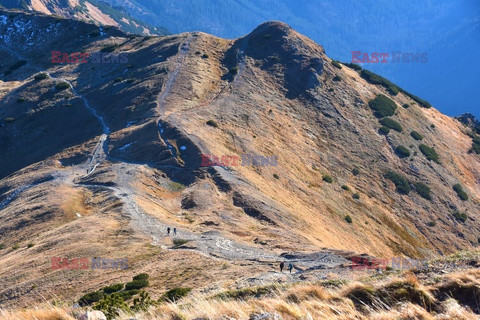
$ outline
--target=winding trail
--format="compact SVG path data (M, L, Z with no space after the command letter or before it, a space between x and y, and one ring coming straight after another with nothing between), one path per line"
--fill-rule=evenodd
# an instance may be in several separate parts
M55 179L62 182L78 186L91 187L99 187L109 189L124 205L124 210L128 215L134 228L151 237L154 245L161 246L169 250L193 250L208 257L229 260L254 261L258 263L271 264L283 258L260 247L251 246L237 242L224 236L219 231L210 231L199 234L185 230L177 226L177 238L185 239L195 243L192 247L188 245L178 248L168 248L163 240L167 237L166 231L167 226L176 227L171 224L167 224L147 213L139 206L135 199L144 195L137 194L135 189L131 187L132 177L127 170L138 165L117 159L122 163L112 165L112 169L117 173L116 186L110 186L78 183L73 180L78 177L78 169L86 173L83 178L93 174L98 166L108 158L108 138L110 130L104 118L98 114L97 110L91 106L87 98L77 91L69 80L53 76L48 72L31 65L28 61L3 45L0 45L16 55L19 59L27 61L28 66L40 72L45 72L52 81L59 82L66 82L75 95L83 100L85 108L98 120L102 128L102 133L92 153L90 160L83 164L73 167L69 170L57 171L54 175ZM164 134L162 118L165 114L166 101L173 88L190 47L191 36L190 34L181 45L175 68L168 78L161 92L157 98L157 109L159 116L157 123L160 137L171 151L172 157L177 158L176 150L167 140ZM313 257L293 256L287 259L300 263L304 269L312 268L335 267L346 261L335 257L326 262ZM232 82L233 88L241 83L243 74L246 68L245 59L246 39L237 53L238 71ZM21 187L11 193L5 200L0 203L0 210L6 207L22 192L34 186L33 184ZM181 167L169 166L168 167L181 169Z

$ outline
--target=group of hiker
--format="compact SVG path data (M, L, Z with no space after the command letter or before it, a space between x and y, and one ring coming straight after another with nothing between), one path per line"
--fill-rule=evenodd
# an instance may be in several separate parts
M285 264L282 260L282 262L280 262L280 272L282 273L285 266ZM293 267L294 267L292 263L290 262L288 265L288 269L291 274L292 272Z
M167 235L170 235L172 229L169 227L167 227ZM173 230L173 234L174 236L177 235L177 230L174 226Z

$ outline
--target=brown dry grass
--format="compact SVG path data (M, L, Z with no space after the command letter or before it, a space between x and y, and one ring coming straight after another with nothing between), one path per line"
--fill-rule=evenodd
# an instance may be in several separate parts
M407 273L401 278L395 277L369 285L359 282L345 285L337 289L326 289L319 284L311 283L296 284L289 286L279 286L268 295L259 298L235 299L226 300L206 295L194 294L176 303L162 304L143 313L133 315L129 314L122 314L117 320L127 320L133 317L144 320L211 319L230 319L247 320L254 314L268 314L281 316L283 320L306 319L361 319L385 320L396 319L411 319L434 320L461 319L466 320L479 319L477 315L454 299L436 300L437 310L430 312L419 304L412 301L399 300L395 301L391 305L371 303L365 294L362 298L359 293L367 294L379 301L388 301L388 298L396 297L394 292L388 293L388 288L397 287L400 283L405 288L412 286L435 300L431 293L442 288L441 284L431 287L425 287L413 274ZM70 314L72 310L53 307L47 308L43 306L37 309L12 311L0 310L0 320L34 319L51 320L71 320ZM442 278L442 283L460 283L464 286L478 286L479 270L468 270L447 275ZM361 298L364 307L359 307L358 301L352 298L352 294ZM392 295L390 297L378 296L379 293Z

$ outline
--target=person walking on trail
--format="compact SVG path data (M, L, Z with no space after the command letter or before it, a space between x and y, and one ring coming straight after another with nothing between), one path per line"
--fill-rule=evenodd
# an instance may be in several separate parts
M291 273L292 273L293 265L294 264L290 263L289 262L288 269L290 272Z
M282 261L281 263L280 261L280 271L282 274L285 265L286 264Z
M176 235L177 233L177 229L175 228L173 228L173 234Z
M167 227L167 234L170 235L171 228L169 227Z

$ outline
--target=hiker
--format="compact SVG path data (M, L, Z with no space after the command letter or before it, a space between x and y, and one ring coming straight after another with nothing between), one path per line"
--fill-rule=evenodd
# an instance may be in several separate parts
M176 227L174 227L173 232L174 236L175 235L177 234L177 230Z
M281 263L280 261L280 271L282 274L285 265L286 264L282 261Z
M167 227L167 234L170 235L171 228L169 227Z
M292 273L293 265L292 263L289 263L288 268L290 272L291 273Z

